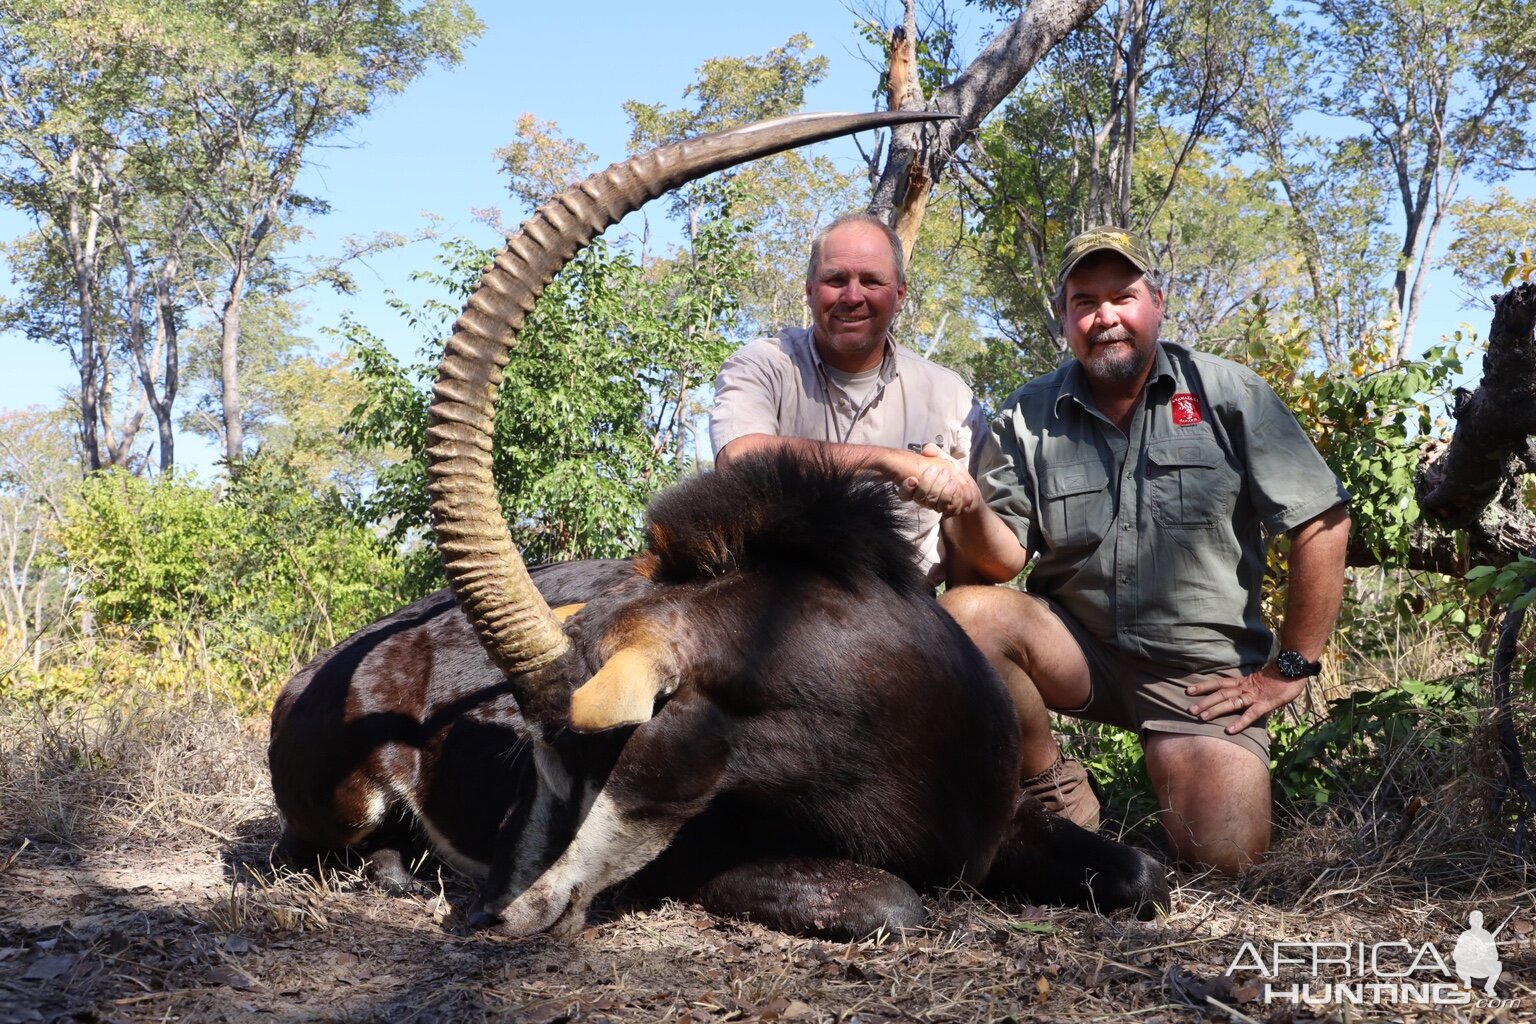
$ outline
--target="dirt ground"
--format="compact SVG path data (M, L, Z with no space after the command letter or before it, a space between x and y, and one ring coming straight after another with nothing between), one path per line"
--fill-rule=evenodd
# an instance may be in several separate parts
M963 891L931 895L929 926L916 934L844 945L794 938L676 904L600 915L574 944L459 930L448 907L467 899L469 888L450 878L437 900L386 895L353 876L273 873L266 859L277 828L265 782L261 727L209 714L166 719L148 715L54 721L11 715L0 724L0 1021L440 1021L593 1022L1182 1021L1536 1021L1536 893L1499 841L1454 830L1432 800L1406 837L1395 822L1311 823L1290 828L1272 863L1236 881L1181 875L1168 914L1152 922L988 901ZM1424 958L1452 961L1452 947L1475 908L1496 928L1503 971L1493 998L1455 986ZM1361 1002L1310 1006L1287 995L1292 986L1389 982L1446 982L1439 990L1362 989ZM1306 943L1348 944L1350 963L1313 970ZM1301 962L1273 964L1275 941L1301 944L1281 949Z

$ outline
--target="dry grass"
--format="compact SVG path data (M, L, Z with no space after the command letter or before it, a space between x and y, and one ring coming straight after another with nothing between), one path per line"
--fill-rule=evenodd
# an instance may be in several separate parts
M468 891L451 877L434 900L387 896L344 872L317 877L271 870L266 857L276 829L265 779L262 729L209 704L45 716L12 710L0 720L0 1021L94 1020L469 1021L861 1021L1289 1021L1328 1016L1264 1000L1256 971L1226 972L1245 942L1312 941L1433 943L1446 957L1470 910L1482 909L1491 928L1512 913L1502 944L1505 1008L1351 1007L1348 1020L1529 1020L1536 1016L1536 952L1531 947L1534 890L1483 811L1475 756L1447 771L1423 771L1420 807L1414 815L1336 809L1283 825L1281 845L1269 863L1237 880L1187 874L1179 878L1170 912L1156 923L1001 904L961 891L933 895L929 928L887 941L837 945L786 937L753 925L717 920L686 904L608 912L571 945L460 932L446 908ZM1280 981L1311 979L1292 969Z
M272 812L265 768L265 723L239 719L227 704L198 699L177 701L157 699L61 713L11 708L0 715L0 836L25 834L41 841L93 849L128 844L171 850L201 848L209 840L229 842L235 829Z

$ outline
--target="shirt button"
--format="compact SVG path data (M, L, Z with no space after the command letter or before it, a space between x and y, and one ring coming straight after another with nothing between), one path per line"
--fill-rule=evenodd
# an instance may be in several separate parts
M1127 521L1122 524L1122 529L1126 531L1130 531L1134 529L1134 523Z

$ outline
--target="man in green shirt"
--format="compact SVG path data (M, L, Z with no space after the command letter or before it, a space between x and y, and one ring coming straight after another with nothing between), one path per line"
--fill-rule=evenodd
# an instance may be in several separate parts
M1055 301L1074 360L1014 392L995 420L973 489L949 479L908 481L912 500L950 502L950 571L980 583L1007 582L1036 556L1025 593L998 587L959 587L946 593L944 602L997 668L1014 696L1024 736L1020 778L1054 810L1090 825L1098 810L1080 766L1065 762L1049 728L1046 709L1134 729L1142 741L1173 853L1185 861L1233 871L1263 858L1271 834L1266 715L1299 697L1320 656L1340 608L1349 522L1346 493L1274 392L1246 367L1157 339L1165 306L1161 281L1146 244L1122 230L1101 227L1069 241L1060 264ZM1259 613L1267 537L1290 537L1290 574L1278 644Z

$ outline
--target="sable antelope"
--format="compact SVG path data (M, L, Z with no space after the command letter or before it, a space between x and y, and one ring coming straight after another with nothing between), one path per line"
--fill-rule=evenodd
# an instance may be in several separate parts
M868 115L801 115L690 140L614 165L536 211L487 272L448 341L435 390L428 444L434 516L450 588L369 627L318 658L286 685L274 709L269 761L284 828L281 852L299 862L350 848L366 854L385 880L408 881L399 852L420 834L448 864L484 878L470 920L520 934L574 932L599 892L635 876L653 890L696 899L715 912L751 917L786 931L846 938L923 919L915 886L962 881L1039 900L1148 912L1168 894L1156 860L1021 803L1017 782L1017 724L1005 690L982 656L926 590L898 529L902 512L886 486L822 465L765 457L684 482L651 505L647 549L633 560L525 569L499 511L490 469L491 426L501 367L528 310L555 273L600 231L652 197L718 168L840 134L934 115L902 112Z

